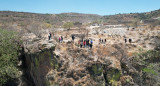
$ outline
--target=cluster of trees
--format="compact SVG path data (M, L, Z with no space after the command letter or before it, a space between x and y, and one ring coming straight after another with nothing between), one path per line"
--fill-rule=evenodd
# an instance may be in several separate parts
M63 24L63 27L69 29L75 26L77 27L81 27L82 25L82 23L78 22L73 22L75 23L71 22L67 22Z
M0 29L0 86L1 86L7 82L8 81L19 77L20 76L17 65L18 63L18 59L20 47L20 42L18 38L18 37L15 32L9 31L2 29Z
M149 14L142 13L138 15L140 20L146 20L151 18L152 16Z

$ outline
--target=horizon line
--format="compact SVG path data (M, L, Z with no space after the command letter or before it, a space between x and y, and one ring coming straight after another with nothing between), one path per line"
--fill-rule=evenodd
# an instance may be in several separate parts
M22 11L6 10L0 10L2 13L2 11L7 12L14 12L23 13L27 13L40 14L52 14L52 15L56 14L54 15L59 14L71 13L84 14L96 15L103 16L109 16L121 14L129 14L133 13L131 14L142 13L146 13L154 11L156 11L160 10L160 7L159 9L150 11L138 12L134 12L122 13L108 14L100 15L102 14L91 13L87 13L73 12L68 12L54 13L48 13L36 12Z

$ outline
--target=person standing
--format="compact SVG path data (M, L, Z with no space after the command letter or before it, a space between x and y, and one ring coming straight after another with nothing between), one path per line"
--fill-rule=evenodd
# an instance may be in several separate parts
M86 39L86 45L88 48L88 39Z
M129 39L129 43L131 44L132 43L132 39Z
M59 44L61 41L61 37L59 37Z
M88 38L88 47L90 47L90 40Z
M90 44L93 44L92 38L90 42L92 43Z
M83 39L80 43L80 48L82 48L83 44Z
M75 38L73 34L72 37L73 42Z
M91 44L90 44L90 48L91 50L93 45Z
M48 35L48 40L50 40L50 35Z
M49 32L50 38L52 38L52 36L51 32Z
M52 39L51 38L51 33L49 32L48 36L48 40Z
M86 47L86 39L84 42L85 45L83 46Z
M63 37L61 35L61 42L63 42Z
M85 47L85 39L83 42L83 46Z
M99 45L101 42L101 37L99 40Z
M127 39L125 37L124 41L125 39L125 43L127 43Z
M91 38L90 45L91 50L92 49L93 43L92 39Z

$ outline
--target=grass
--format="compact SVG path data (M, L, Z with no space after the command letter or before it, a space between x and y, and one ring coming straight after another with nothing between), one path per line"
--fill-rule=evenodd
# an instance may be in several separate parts
M158 75L157 74L154 69L148 68L143 68L142 71L148 73L150 73L154 75Z

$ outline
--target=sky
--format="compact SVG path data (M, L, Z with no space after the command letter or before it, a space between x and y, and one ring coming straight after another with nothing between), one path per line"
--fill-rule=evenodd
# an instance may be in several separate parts
M151 11L160 9L160 0L0 0L0 11L12 11L25 12L42 13L46 14L47 13L51 14L55 14L71 12L82 13L91 14L108 15L112 15L122 13L120 14L127 13L135 13L140 12L138 13L145 12L149 12Z

